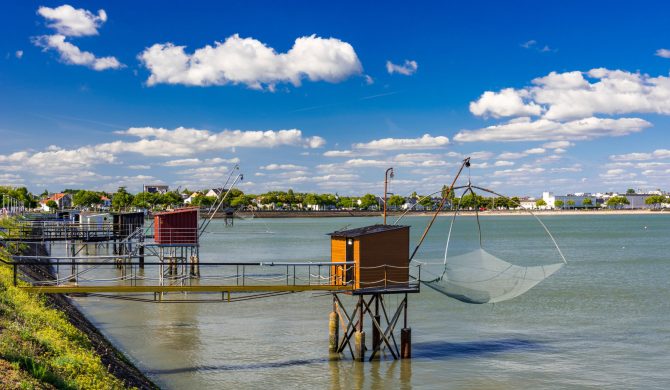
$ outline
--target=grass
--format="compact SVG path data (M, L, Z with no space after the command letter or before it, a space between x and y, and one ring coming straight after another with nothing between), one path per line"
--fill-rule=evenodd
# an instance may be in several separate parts
M13 285L13 269L9 266L0 262L0 388L21 389L122 389L126 388L119 379L110 374L93 348L87 336L71 324L63 313L48 306L43 296L28 294ZM5 248L0 248L0 256L5 261L10 257ZM5 383L5 378L17 378L9 383Z

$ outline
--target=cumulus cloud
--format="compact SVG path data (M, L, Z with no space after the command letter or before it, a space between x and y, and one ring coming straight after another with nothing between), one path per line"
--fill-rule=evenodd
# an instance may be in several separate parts
M114 56L102 57L96 57L92 52L82 51L76 46L69 42L65 41L66 36L59 34L53 35L45 35L33 38L33 42L36 46L41 47L45 50L53 50L60 54L60 60L66 64L79 65L85 66L98 71L109 69L118 69L124 66Z
M192 54L186 53L185 46L177 46L172 43L154 44L138 55L139 60L151 73L147 81L150 86L162 83L195 86L205 86L235 84L243 84L253 89L262 89L265 85L272 91L277 83L290 83L298 87L304 78L314 81L340 82L350 76L362 73L362 66L354 49L350 44L335 38L322 38L314 35L297 38L292 48L287 53L278 53L272 48L253 38L243 38L236 34L229 37L223 42L215 42L214 46L207 45L195 50Z
M271 171L282 170L303 170L307 169L306 167L298 165L292 164L278 164L274 163L265 166L261 166L259 169Z
M564 149L573 146L574 144L568 141L555 141L553 142L544 143L541 147L548 149Z
M655 55L664 58L670 58L670 50L663 48L659 49L655 52Z
M477 101L470 103L469 109L474 115L481 116L491 116L496 118L512 116L540 115L542 108L532 101L528 102L529 95L527 91L521 90L515 90L512 88L506 88L499 92L485 91Z
M637 152L625 154L615 155L608 156L612 161L643 161L655 159L663 159L670 158L670 149L658 149L652 152Z
M25 170L44 175L69 172L76 169L80 169L103 163L116 163L116 158L112 153L104 151L98 150L94 147L88 146L75 149L65 149L52 145L44 151L34 152L25 151L17 152L7 155L0 155L0 170Z
M546 76L534 79L530 87L519 89L506 88L498 92L487 91L476 101L471 103L471 111L476 115L491 115L496 117L529 115L538 116L551 120L566 120L589 117L597 114L618 115L632 113L649 113L670 114L670 78L666 76L653 77L646 74L635 73L619 70L611 70L603 68L596 68L586 72L575 71L562 73L552 72Z
M355 143L353 148L360 149L386 150L429 149L436 149L441 148L449 144L449 139L444 136L438 136L434 137L429 134L424 134L422 137L410 139L386 138L372 141L365 143Z
M15 57L18 59L21 59L22 58L24 54L23 50L17 50L15 53Z
M56 8L40 7L37 13L52 22L48 26L56 30L58 34L37 36L31 39L34 45L43 48L43 51L53 50L59 54L60 59L63 63L84 66L99 71L110 69L118 69L125 66L113 56L96 57L93 53L81 50L78 46L66 41L67 37L98 35L98 28L108 19L105 10L99 10L97 16L89 11L82 9L76 9L69 5L63 5Z
M323 153L323 156L328 157L350 157L354 156L354 152L351 150L330 150L332 151L327 151Z
M38 9L37 13L49 21L48 26L54 29L60 34L66 36L89 36L98 34L98 29L107 19L107 14L103 9L99 10L97 16L88 10L80 9L76 9L69 5L65 4L55 8L51 8L43 6Z
M554 141L577 140L588 140L605 136L622 136L641 131L652 125L648 121L638 118L602 118L592 117L565 122L554 121L547 119L532 120L526 116L505 123L476 130L461 130L453 139L459 142L495 141Z
M403 64L399 65L395 64L390 61L386 61L386 68L388 73L391 74L397 73L402 75L409 76L415 73L418 69L418 63L413 60L405 60Z
M210 151L230 150L237 147L252 148L270 148L282 146L300 146L310 148L322 147L325 143L324 139L318 136L304 137L299 129L258 131L224 130L220 132L180 127L173 130L149 127L135 127L117 133L141 138L135 142L118 141L97 145L96 149L118 154L126 152L137 153L147 156L187 156Z
M171 167L184 166L207 165L214 165L228 163L236 164L240 162L240 158L229 158L231 159L216 158L206 159L202 160L198 158L189 158L187 159L181 159L171 160L163 163L162 165Z

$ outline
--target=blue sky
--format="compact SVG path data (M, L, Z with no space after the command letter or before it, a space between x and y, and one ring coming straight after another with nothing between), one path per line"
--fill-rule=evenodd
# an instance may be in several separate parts
M483 2L424 2L419 5L404 2L315 4L299 2L191 2L187 5L169 2L22 2L9 3L0 17L4 37L0 45L0 184L25 185L34 191L56 191L68 187L113 190L122 184L137 192L145 182L192 188L220 186L236 162L246 177L241 187L248 192L285 189L346 194L379 193L385 167L396 168L392 189L396 193L433 192L449 181L463 156L473 156L472 180L511 195L536 195L543 191L569 192L667 188L670 177L670 78L670 36L667 25L670 6L658 1L632 7L625 2L565 2L546 4Z

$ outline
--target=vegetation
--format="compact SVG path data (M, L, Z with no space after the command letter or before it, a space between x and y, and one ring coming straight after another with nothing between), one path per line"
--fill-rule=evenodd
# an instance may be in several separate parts
M593 206L593 202L592 202L591 198L584 198L582 202L582 204L585 208Z
M48 210L56 210L58 209L58 205L56 201L52 200L50 200L46 202L46 206L50 209Z
M574 208L576 204L577 203L573 200L571 199L567 201L567 204L569 208Z
M645 199L645 204L651 205L655 208L660 208L662 204L670 202L669 201L669 200L666 196L662 195L654 195Z
M108 372L86 336L72 325L61 311L50 308L42 296L29 294L14 286L12 268L1 262L0 272L0 388L13 388L114 389L125 388L122 382ZM0 258L6 261L9 255L4 249L0 249ZM9 375L18 382L5 386Z
M91 207L102 204L102 198L101 194L92 191L82 190L78 190L73 196L73 205L83 207Z
M545 206L547 205L546 201L542 199L538 199L535 203L538 208L541 207Z
M630 204L629 200L624 196L612 196L614 197L610 197L606 202L606 205L611 208L621 208L625 205L626 205Z
M557 200L554 202L555 208L562 208L564 206L564 202L561 200Z

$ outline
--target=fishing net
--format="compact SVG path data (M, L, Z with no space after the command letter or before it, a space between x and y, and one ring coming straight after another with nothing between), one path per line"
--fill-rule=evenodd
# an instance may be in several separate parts
M485 250L482 244L482 232L478 210L479 206L475 204L476 225L479 236L478 248L452 256L449 252L455 220L460 210L460 203L454 213L449 229L443 264L422 267L420 281L429 287L445 295L463 302L477 304L502 302L520 296L559 270L567 263L555 240L544 223L528 209L528 212L537 220L553 243L558 253L563 261L555 264L522 266L513 264L494 255ZM501 196L495 192L467 184L461 198L470 192L476 200L475 188ZM517 264L532 263L534 259L520 258L515 258Z

